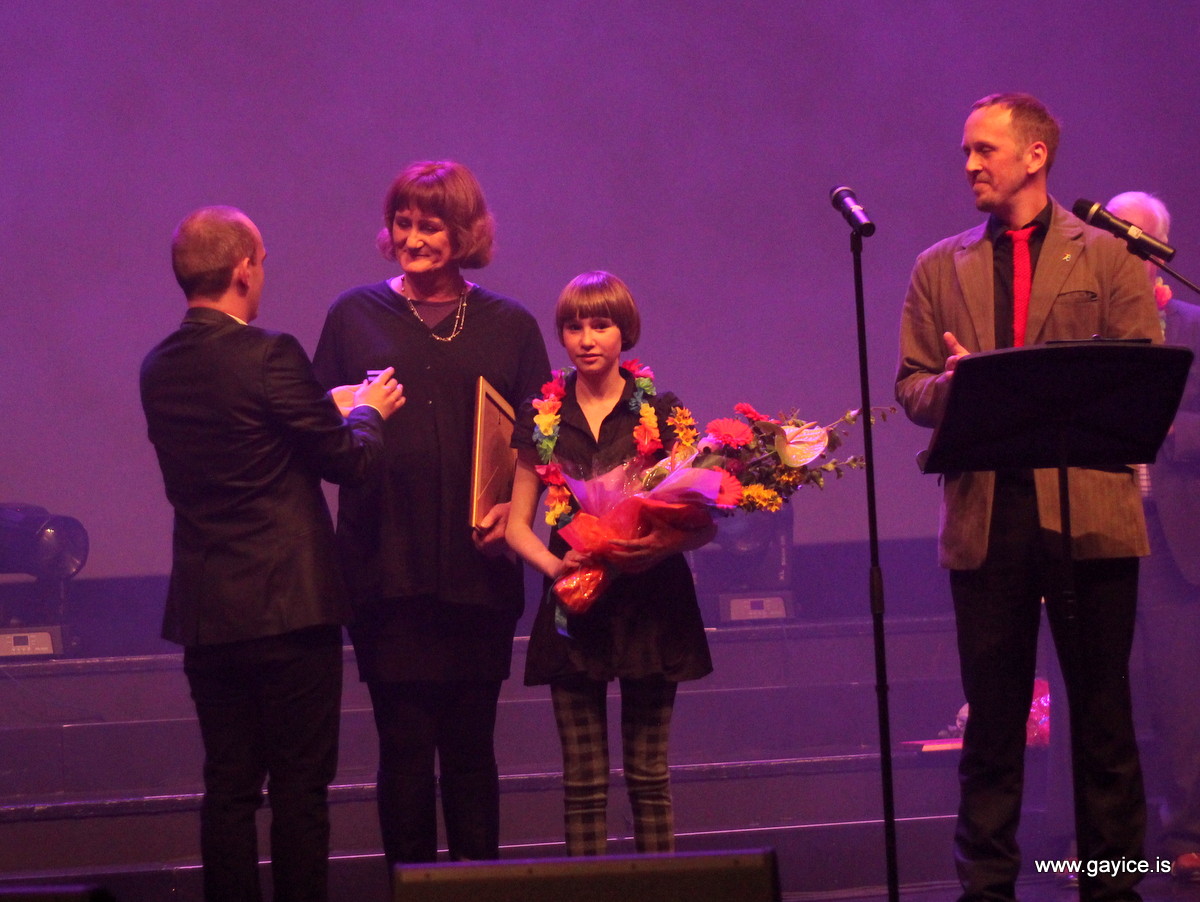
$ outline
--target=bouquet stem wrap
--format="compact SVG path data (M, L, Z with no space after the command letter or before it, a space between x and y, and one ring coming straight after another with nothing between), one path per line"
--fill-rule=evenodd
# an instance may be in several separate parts
M614 548L614 541L640 538L657 529L685 532L703 528L712 523L710 509L716 500L721 484L721 474L713 470L682 468L673 472L650 490L640 490L640 480L630 477L625 468L618 467L601 476L585 481L563 477L581 508L570 523L557 530L571 548L592 561L559 577L554 584L553 590L563 607L571 614L585 614L601 596L614 576L613 568L604 563Z

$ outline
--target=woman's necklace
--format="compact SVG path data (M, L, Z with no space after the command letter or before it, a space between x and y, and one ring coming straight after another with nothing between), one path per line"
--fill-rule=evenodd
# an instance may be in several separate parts
M461 332L465 321L466 297L471 290L476 287L474 283L464 280L463 287L458 299L458 305L452 330L448 336L441 336L432 330L418 312L412 300L404 292L404 278L401 274L397 292L406 302L414 316L428 329L431 337L438 341L445 342L453 341Z

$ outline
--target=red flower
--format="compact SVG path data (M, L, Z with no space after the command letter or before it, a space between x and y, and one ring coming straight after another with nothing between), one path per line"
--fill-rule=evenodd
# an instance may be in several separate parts
M1172 288L1164 283L1162 278L1158 277L1153 289L1156 302L1159 310L1163 310L1172 298Z
M641 377L653 380L654 376L653 371L647 366L641 365L637 358L633 358L622 362L621 367L628 371L635 378Z
M555 463L535 466L535 470L545 485L565 486L565 481L559 465Z
M761 421L776 422L775 420L759 412L752 405L742 402L734 405L734 409L736 412L753 422Z
M553 398L560 399L565 396L565 385L561 371L555 371L555 379L542 385L541 392L544 398Z
M743 447L751 442L753 438L753 431L746 423L730 418L719 418L708 423L705 429L708 436L722 445L736 448Z

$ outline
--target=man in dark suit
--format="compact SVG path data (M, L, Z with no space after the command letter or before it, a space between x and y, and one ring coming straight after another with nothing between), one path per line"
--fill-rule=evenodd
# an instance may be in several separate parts
M373 382L334 391L351 410L345 419L314 377L303 349L293 337L252 327L262 290L265 249L255 224L233 207L208 207L193 212L178 225L172 244L172 266L189 304L182 326L147 355L141 370L141 399L174 515L173 562L163 627L164 638L184 645L184 667L196 707L205 751L201 844L206 899L212 902L259 900L255 815L266 778L272 813L271 842L274 900L326 900L329 830L326 790L335 773L342 673L341 627L347 607L335 554L332 524L320 486L321 478L340 483L364 479L382 449L382 424L405 400L389 369Z
M1013 900L1020 859L1016 838L1023 786L1025 727L1032 695L1037 633L1043 597L1068 685L1080 858L1097 863L1080 875L1083 899L1136 900L1137 873L1112 874L1110 861L1142 860L1146 809L1129 696L1128 665L1137 596L1138 558L1149 550L1134 472L1126 469L1069 471L1077 629L1069 628L1063 609L1060 511L1056 470L951 473L945 478L939 542L939 563L950 570L964 692L970 707L959 768L961 796L954 848L964 900ZM1146 273L1117 238L1086 225L1049 198L1046 179L1058 145L1058 124L1039 101L1024 94L1000 94L977 101L965 124L962 147L977 209L988 214L987 222L933 246L918 257L904 304L896 397L916 424L934 428L943 412L956 364L968 353L1061 339L1160 338Z
M1200 505L1200 362L1192 363L1180 406L1155 463L1148 468L1142 488L1151 553L1142 566L1139 590L1139 635L1146 657L1147 692L1146 699L1157 742L1156 771L1164 801L1162 830L1159 841L1162 854L1172 861L1172 874L1179 880L1200 882L1200 707L1195 702L1200 691L1200 657L1196 652L1196 639L1200 632L1200 535L1195 524ZM1166 344L1189 347L1200 358L1200 307L1175 298L1153 263L1146 262L1146 274L1152 286ZM1132 190L1118 195L1107 203L1108 210L1165 243L1169 238L1170 213L1159 197Z

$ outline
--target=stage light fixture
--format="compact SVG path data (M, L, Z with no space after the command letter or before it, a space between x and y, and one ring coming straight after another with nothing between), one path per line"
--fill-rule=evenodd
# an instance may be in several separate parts
M71 517L51 514L44 507L23 503L0 503L0 574L22 574L34 577L36 583L30 588L12 592L12 602L0 606L4 620L0 625L0 657L30 657L63 654L63 629L68 581L80 571L87 561L89 546L87 532L78 520Z

